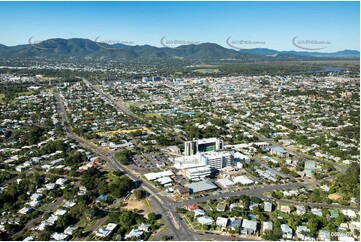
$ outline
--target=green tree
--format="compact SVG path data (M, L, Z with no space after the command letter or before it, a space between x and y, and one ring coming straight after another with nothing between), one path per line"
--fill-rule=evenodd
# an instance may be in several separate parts
M145 198L146 197L146 193L143 189L137 188L139 189L134 190L134 194L136 198L136 199L141 200Z

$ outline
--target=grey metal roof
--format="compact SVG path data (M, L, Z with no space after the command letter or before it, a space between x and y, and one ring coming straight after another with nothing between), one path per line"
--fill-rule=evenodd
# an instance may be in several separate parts
M204 191L215 189L217 189L217 187L213 182L209 181L199 181L201 182L196 182L187 184L185 185L189 188L190 192L191 193L195 193L199 192Z

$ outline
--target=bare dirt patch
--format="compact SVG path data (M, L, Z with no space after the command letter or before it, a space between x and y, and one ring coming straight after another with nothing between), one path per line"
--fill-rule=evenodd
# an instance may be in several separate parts
M126 203L127 205L122 208L124 208L128 210L132 210L137 209L139 214L142 214L147 217L150 212L152 212L151 208L147 200L145 199L141 200L137 200L134 195L131 195L127 202Z

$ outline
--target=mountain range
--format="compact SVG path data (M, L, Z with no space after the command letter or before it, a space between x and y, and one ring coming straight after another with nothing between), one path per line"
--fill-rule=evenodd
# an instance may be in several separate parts
M248 49L240 50L241 52L246 53L250 53L263 56L272 55L287 54L304 56L325 57L353 57L357 58L360 56L360 52L356 50L345 50L334 52L318 52L298 51L279 51L271 49L265 48L255 48L253 49Z
M14 46L10 46L0 45L0 58L67 58L71 57L78 58L83 58L124 60L133 59L145 60L168 59L198 60L217 61L227 60L234 61L286 60L306 60L329 59L359 59L360 55L360 51L350 50L345 50L332 53L309 52L303 51L279 51L271 49L262 48L237 50L229 49L213 43L208 43L184 45L173 48L165 47L156 47L148 45L138 45L108 44L94 41L87 39L74 38L70 39L65 39L58 38L54 39L49 39L36 44L32 43Z

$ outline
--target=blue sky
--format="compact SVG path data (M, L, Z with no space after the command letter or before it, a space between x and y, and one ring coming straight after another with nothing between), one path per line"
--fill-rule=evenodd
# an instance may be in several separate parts
M264 42L262 44L242 46L252 48L258 47L282 50L298 50L292 43L292 39L297 35L299 40L306 40L329 41L327 48L321 51L327 52L348 49L359 49L360 22L359 2L0 2L0 44L10 45L26 44L32 35L35 42L51 38L87 38L93 40L99 36L99 41L107 41L132 42L139 45L146 44L161 46L160 40L164 35L166 40L177 40L195 42L212 42L227 47L226 39L231 36L231 40L238 41L245 40Z

